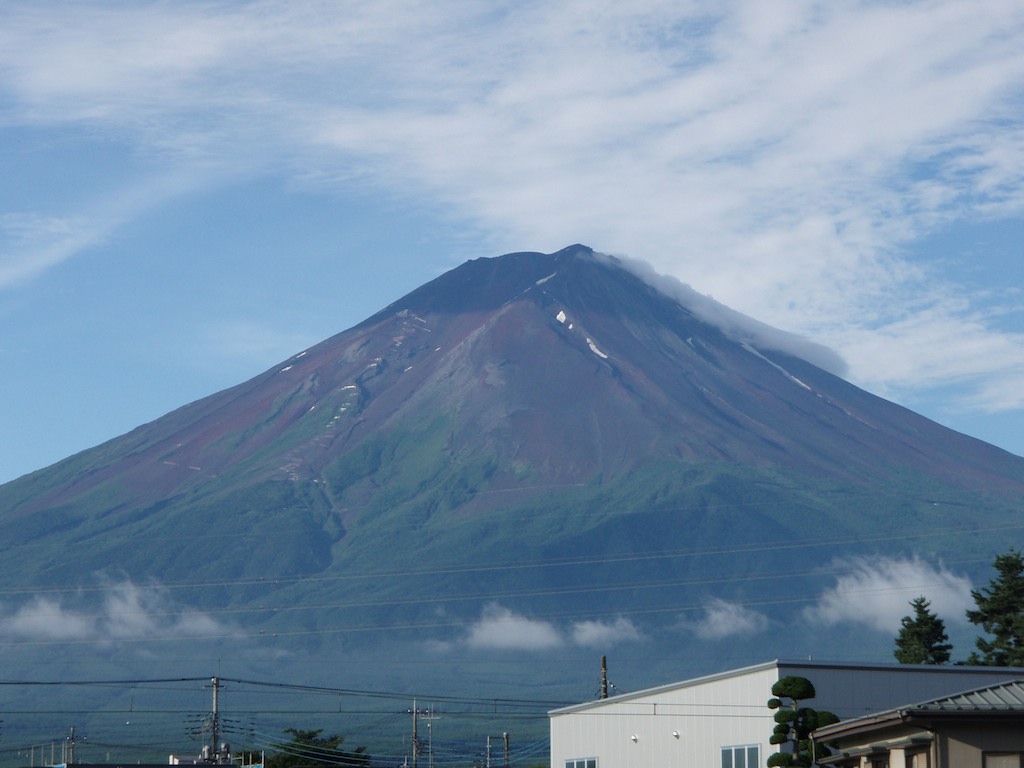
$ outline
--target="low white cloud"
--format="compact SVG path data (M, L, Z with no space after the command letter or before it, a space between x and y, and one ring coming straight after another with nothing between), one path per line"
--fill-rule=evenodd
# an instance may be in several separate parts
M37 597L29 603L20 607L5 617L0 624L0 633L15 637L48 640L81 640L96 636L96 617L64 609L59 602L49 598Z
M612 622L604 621L588 620L574 623L571 631L572 641L577 645L594 648L609 647L624 642L632 642L641 640L642 636L639 630L632 621L623 617L619 617Z
M476 649L523 650L542 650L554 648L564 645L565 641L559 631L550 623L522 616L498 604L490 604L484 608L481 618L470 627L465 641L467 646Z
M810 623L832 625L847 622L862 624L881 632L892 633L898 630L901 618L911 613L910 602L921 595L931 601L931 610L947 623L965 621L965 611L973 606L970 580L939 565L933 565L916 556L912 558L862 558L834 563L834 568L847 571L836 578L835 584L823 592L817 602L803 611L804 618Z
M104 586L102 600L93 608L78 607L86 601L83 595L75 595L76 606L70 606L63 600L48 596L35 597L27 603L10 610L0 610L0 635L24 641L64 641L109 642L221 636L233 632L232 628L218 621L207 613L176 604L163 588L155 585L139 586L128 581Z
M583 620L572 623L568 628L560 628L548 621L519 614L497 603L489 603L483 610L479 619L470 624L462 638L455 641L433 641L428 645L435 652L447 652L459 647L467 647L478 650L503 650L542 651L572 645L587 647L607 647L625 642L635 642L643 639L642 633L634 623L625 617L619 617L613 620Z
M730 637L755 635L767 629L770 623L766 616L741 604L731 602L718 598L713 598L702 607L702 615L694 621L685 621L681 623L681 628L705 640L716 640Z

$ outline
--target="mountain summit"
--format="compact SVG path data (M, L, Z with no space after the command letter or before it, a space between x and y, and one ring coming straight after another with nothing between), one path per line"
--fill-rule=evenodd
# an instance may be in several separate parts
M100 573L194 585L189 599L201 607L232 605L253 610L245 626L282 630L296 619L279 607L328 601L339 608L302 621L312 631L329 631L358 617L371 624L423 619L448 595L447 616L473 616L489 598L561 616L627 610L583 576L553 566L598 556L602 583L683 583L701 574L741 579L774 567L765 547L785 542L828 550L842 542L847 552L919 552L915 537L927 533L929 554L969 550L983 559L1000 543L995 534L962 535L966 527L991 528L1011 519L1024 488L1024 460L877 398L735 322L716 324L707 304L689 306L651 286L617 261L578 245L550 254L524 252L469 261L407 295L353 328L309 348L245 383L192 403L116 439L0 487L1 564L7 586L86 585ZM661 592L641 593L640 607L661 614L699 599ZM729 545L747 554L711 563L696 556ZM730 599L757 593L750 580L720 589ZM54 553L74 551L75 569ZM429 584L409 580L415 573L431 573ZM556 594L569 583L579 587L568 598ZM402 578L387 566L397 558L403 563ZM494 569L482 586L483 563Z

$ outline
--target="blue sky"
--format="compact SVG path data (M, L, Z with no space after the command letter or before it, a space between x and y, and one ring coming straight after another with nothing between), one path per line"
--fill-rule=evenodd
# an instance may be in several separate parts
M926 2L665 1L363 2L292 0L145 3L42 0L0 6L0 483L36 469L249 377L364 317L463 260L518 250L553 251L574 242L639 260L752 317L826 345L846 359L850 381L962 431L1024 455L1024 6L1016 0L934 0Z

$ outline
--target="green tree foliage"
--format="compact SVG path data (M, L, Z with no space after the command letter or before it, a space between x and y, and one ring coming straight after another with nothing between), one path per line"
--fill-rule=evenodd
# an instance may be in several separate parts
M336 735L321 737L322 729L314 730L305 730L289 728L283 732L292 736L291 740L274 744L276 751L267 756L264 764L266 768L296 768L300 766L351 766L355 768L368 768L371 758L365 751L366 747L359 747L352 752L341 749L344 739Z
M944 664L949 662L952 645L948 643L948 639L943 620L929 610L931 604L923 595L910 602L914 612L913 616L904 616L901 621L902 626L895 640L894 655L897 661L903 664Z
M781 746L779 751L769 756L766 765L770 768L786 768L790 766L809 767L813 762L811 732L816 728L838 722L838 718L833 713L800 706L800 702L814 698L816 694L813 684L804 677L786 676L778 680L771 688L773 696L768 702L769 708L777 710L774 716L775 726L769 743Z
M977 650L968 659L968 663L989 666L1024 666L1024 558L1019 551L1011 549L1008 553L996 556L993 564L997 575L990 581L989 586L980 590L971 590L977 610L968 610L966 614L969 621L980 626L992 638L979 637L976 641Z

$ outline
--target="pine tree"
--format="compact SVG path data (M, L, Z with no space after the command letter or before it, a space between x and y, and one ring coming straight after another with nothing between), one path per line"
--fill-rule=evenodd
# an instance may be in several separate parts
M791 766L806 768L814 763L814 745L810 739L810 733L816 728L838 722L838 718L832 713L799 706L801 701L814 698L816 694L813 684L804 677L787 676L779 679L772 687L773 698L768 701L769 708L777 710L774 716L775 726L769 743L781 746L780 751L769 756L765 764L770 768L787 768Z
M969 621L980 626L992 638L979 637L976 642L977 650L968 659L969 664L992 666L1024 666L1024 558L1019 551L1011 549L1009 553L996 556L993 565L997 574L984 589L971 592L977 608L966 612Z
M931 604L923 595L910 602L914 610L914 616L904 616L901 621L902 626L895 640L894 655L897 661L903 664L946 664L949 660L952 647L949 643L943 620L929 610Z
M321 737L322 729L308 730L287 728L283 731L292 737L289 741L276 743L274 752L267 756L264 762L265 768L293 768L319 766L330 768L367 768L371 763L371 756L365 753L366 747L360 747L352 751L346 751L340 748L345 738L336 735Z

